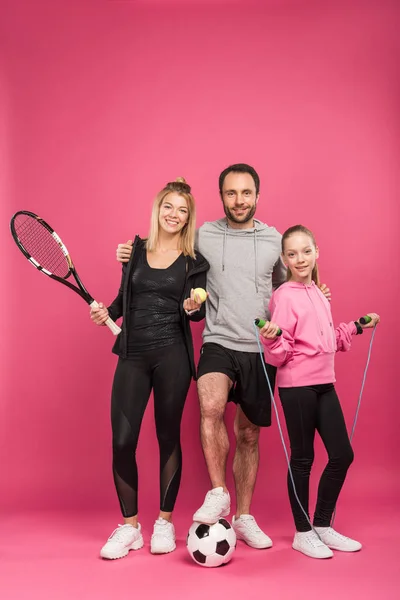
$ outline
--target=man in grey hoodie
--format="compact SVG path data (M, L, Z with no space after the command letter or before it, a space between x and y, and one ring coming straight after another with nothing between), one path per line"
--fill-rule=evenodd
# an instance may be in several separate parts
M286 270L280 258L281 236L277 231L254 218L258 200L260 184L258 174L250 165L235 164L222 171L219 180L219 189L226 217L217 221L204 223L197 232L196 247L211 265L207 275L207 292L206 318L197 382L201 413L201 439L212 488L206 495L204 503L193 516L194 520L211 524L230 513L230 496L226 486L226 466L229 444L224 415L228 400L233 400L237 405L234 428L236 439L236 449L233 466L236 494L236 513L233 519L233 526L238 537L254 548L267 548L272 546L272 540L260 529L249 510L255 485L259 461L258 443L260 427L271 425L271 407L270 396L259 352L253 324L255 317L269 318L268 307L272 291L286 280ZM129 242L118 246L117 258L121 263L129 259L131 247ZM266 365L272 387L275 379L275 367ZM325 293L330 296L327 287Z

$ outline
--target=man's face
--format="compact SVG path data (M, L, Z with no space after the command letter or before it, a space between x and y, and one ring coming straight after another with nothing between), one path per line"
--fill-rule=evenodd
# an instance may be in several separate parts
M222 198L225 214L228 220L233 227L247 224L252 220L256 210L256 205L259 197L256 193L255 183L252 176L248 173L241 173L231 172L225 178L222 189Z

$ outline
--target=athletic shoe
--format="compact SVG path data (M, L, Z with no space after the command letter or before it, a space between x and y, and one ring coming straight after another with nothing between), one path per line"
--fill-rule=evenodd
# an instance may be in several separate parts
M331 558L333 554L332 550L320 540L317 534L312 530L305 532L296 532L294 538L292 548L310 557L320 559Z
M194 521L207 524L214 524L222 517L230 515L230 496L228 492L224 492L223 487L218 487L207 492L203 505L197 510L193 516Z
M160 518L155 521L153 532L151 539L151 553L156 554L162 554L171 552L176 549L176 545L175 530L173 524L162 518Z
M355 552L361 550L362 546L360 542L344 536L336 531L331 527L315 527L322 541L331 549L346 552Z
M113 532L106 543L102 548L100 552L100 557L107 559L118 559L127 555L130 550L137 550L143 547L144 542L142 536L140 523L137 528L129 524L124 525L119 525Z
M260 549L270 548L273 544L272 540L261 530L253 516L248 514L243 514L238 518L233 517L232 526L236 534L237 539L242 540L248 545L253 548Z

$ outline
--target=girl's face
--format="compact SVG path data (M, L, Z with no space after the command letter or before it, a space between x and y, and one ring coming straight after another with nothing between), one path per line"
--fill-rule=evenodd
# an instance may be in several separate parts
M312 272L317 260L319 256L319 251L309 236L301 232L296 232L284 241L284 251L282 257L285 264L291 271L291 280L303 283L311 283L312 279Z
M187 200L177 193L172 192L166 195L160 206L159 213L159 224L162 230L167 233L172 234L180 233L188 221L189 215Z

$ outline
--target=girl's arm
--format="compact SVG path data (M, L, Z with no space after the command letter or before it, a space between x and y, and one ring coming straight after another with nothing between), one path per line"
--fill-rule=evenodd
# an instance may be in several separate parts
M358 331L356 326L354 322L348 323L341 323L335 330L336 342L337 346L336 351L341 351L345 352L350 350L353 336L357 335Z
M189 320L197 322L205 318L205 310L206 300L200 304L196 303L192 304L188 302L191 298L187 298L184 302L184 307L187 316ZM206 272L202 272L195 276L192 283L193 289L200 288L206 290L207 274ZM194 312L190 311L194 310Z
M284 296L279 297L277 303L273 294L270 304L271 316L271 323L275 325L275 322L282 332L281 336L265 337L271 335L267 332L271 329L269 322L260 330L260 338L264 346L264 351L266 362L276 367L280 367L287 363L292 358L294 350L294 332L297 321L297 317L294 312L290 301Z

